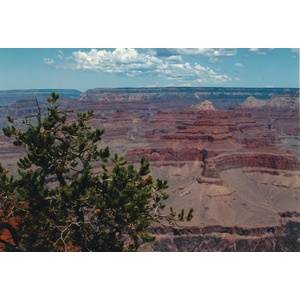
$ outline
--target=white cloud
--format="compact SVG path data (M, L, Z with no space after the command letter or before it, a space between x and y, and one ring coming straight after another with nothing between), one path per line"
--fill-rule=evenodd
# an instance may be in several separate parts
M268 54L264 51L260 50L260 48L250 48L249 51L250 52L253 54L261 55L265 55Z
M222 48L224 49L219 48L221 49L214 49L213 54L214 55L207 55L210 56L235 56L237 54L237 50L235 49L228 49Z
M224 74L219 74L221 75L215 74L217 75L212 75L211 78L212 82L216 83L223 82L231 81L232 80L229 76Z
M291 52L295 53L299 53L300 48L299 50L299 48L291 48Z
M197 70L202 71L206 71L210 69L206 67L204 67L202 66L197 63L195 63L195 67L193 67Z
M209 62L215 64L220 63L223 61L221 60L217 57L210 57L209 60Z
M234 56L237 54L237 50L236 49L226 48L180 48L176 49L171 49L174 51L180 54L188 55L193 56L200 56L198 55L210 57L229 56Z
M44 63L47 65L51 65L55 62L53 61L55 60L47 58L43 58Z
M173 56L166 57L165 60L168 61L180 62L182 61L182 57L179 55L171 55Z
M239 67L243 67L244 65L241 63L236 63L235 66Z
M89 51L76 51L69 57L63 57L63 63L58 66L65 69L94 71L109 74L119 74L125 76L132 77L153 76L164 77L169 80L175 81L182 85L189 85L194 82L215 83L223 83L232 79L224 74L219 74L214 70L196 63L192 63L184 61L182 56L178 53L173 53L169 55L160 49L161 53L157 56L157 51L143 51L129 48L129 49L122 48L113 50L100 50L92 49ZM219 56L222 51L218 50L213 52Z
M88 52L82 51L73 52L72 56L67 59L72 62L64 66L67 68L74 69L82 69L115 73L121 73L132 70L137 70L140 68L144 68L153 64L150 58L150 55L138 53L135 49L127 49L121 48L113 51L100 50L92 49ZM157 61L157 63L161 61Z
M64 55L63 51L59 50L58 53L60 54L57 55L59 59L64 59L65 55Z

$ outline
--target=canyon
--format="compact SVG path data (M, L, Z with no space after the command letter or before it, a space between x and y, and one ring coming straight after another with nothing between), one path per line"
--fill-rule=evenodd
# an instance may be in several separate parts
M95 89L80 93L71 94L66 92L61 102L61 108L73 112L93 110L95 118L91 120L91 125L96 128L104 128L105 133L99 146L109 145L112 153L116 152L124 156L129 163L137 164L143 155L150 162L152 176L168 180L169 197L165 202L167 212L171 207L177 211L194 207L194 218L189 222L178 222L177 228L171 227L167 223L153 224L149 230L157 238L154 242L143 245L141 251L299 251L300 214L299 129L299 89L282 89L200 88L125 88L120 89ZM17 94L8 96L9 102L0 92L4 105L0 104L0 123L5 125L5 118L8 114L18 119L36 112L36 100L20 98ZM0 162L15 174L14 163L22 153L22 149L13 147L10 140L4 137L1 131L0 136ZM45 100L39 100L42 110L47 109Z

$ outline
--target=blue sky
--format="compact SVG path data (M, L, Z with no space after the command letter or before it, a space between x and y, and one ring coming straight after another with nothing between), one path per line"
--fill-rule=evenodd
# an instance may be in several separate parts
M264 49L254 48L112 48L108 49L34 48L0 48L0 90L42 88L70 88L84 91L90 88L103 87L142 87L165 86L210 86L233 87L299 87L299 49L287 48L268 48Z

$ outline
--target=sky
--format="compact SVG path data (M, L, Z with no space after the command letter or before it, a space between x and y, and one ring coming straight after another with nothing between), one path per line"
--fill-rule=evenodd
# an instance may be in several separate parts
M0 48L0 90L21 89L34 89L57 88L76 89L82 91L93 88L102 87L112 88L119 87L157 87L176 86L209 87L290 87L295 88L299 87L299 48L81 48Z

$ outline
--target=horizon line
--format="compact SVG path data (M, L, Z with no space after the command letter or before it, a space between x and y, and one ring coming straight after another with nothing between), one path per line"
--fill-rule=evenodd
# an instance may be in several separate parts
M154 87L144 86L136 87L132 86L129 86L125 87L99 87L89 88L84 91L80 90L76 88L24 88L4 89L0 89L0 92L21 91L29 91L56 90L71 90L78 91L83 93L86 91L96 89L112 89L110 90L117 89L170 89L175 88L194 89L192 88L201 89L207 89L205 88L214 89L212 88L221 89L300 89L300 87L270 87L272 86L264 87L260 87L256 86L250 87L235 87L213 86L152 86Z

